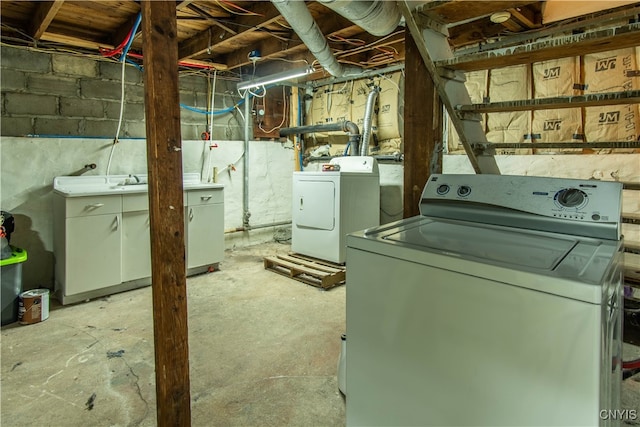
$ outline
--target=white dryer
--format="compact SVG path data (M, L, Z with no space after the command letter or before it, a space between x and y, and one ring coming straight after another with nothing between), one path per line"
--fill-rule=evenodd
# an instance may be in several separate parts
M346 425L420 425L463 426L570 425L591 426L615 424L604 411L619 409L621 372L622 241L620 223L622 185L618 183L516 176L478 175L433 175L423 191L419 216L349 235L347 239L347 276Z
M346 250L346 235L352 232L379 225L380 196L379 189L379 172L377 162L372 156L351 156L332 159L327 170L315 172L293 172L292 243L291 248L293 252L341 264L345 262Z

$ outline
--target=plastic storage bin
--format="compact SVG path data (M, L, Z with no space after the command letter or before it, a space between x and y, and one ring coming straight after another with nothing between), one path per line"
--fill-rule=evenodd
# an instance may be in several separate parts
M12 246L12 252L11 257L0 260L1 300L2 307L1 316L1 324L4 325L18 321L18 297L22 290L22 263L27 260L27 254L26 250Z

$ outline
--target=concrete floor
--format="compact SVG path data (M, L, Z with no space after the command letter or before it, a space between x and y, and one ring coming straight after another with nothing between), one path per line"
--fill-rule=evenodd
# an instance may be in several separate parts
M290 245L270 243L227 252L219 272L188 278L190 372L192 426L341 426L345 424L345 402L337 387L336 370L340 347L340 335L345 331L345 286L325 291L265 270L263 256L289 252ZM71 306L54 306L47 321L30 325L13 324L2 328L1 393L1 426L156 426L156 413L151 289L147 287ZM95 393L93 408L89 410L86 404Z
M337 389L336 368L340 345L340 335L345 329L345 286L323 291L263 269L263 256L290 252L289 244L269 243L226 252L220 271L188 279L189 332L192 426L343 426L345 422L345 401ZM48 320L31 325L12 324L1 329L1 426L156 426L151 288L147 287L63 308L54 303ZM640 412L640 374L623 382L622 407ZM625 358L639 357L640 347L625 345ZM627 420L626 424L640 425L639 420ZM87 404L94 395L92 409Z

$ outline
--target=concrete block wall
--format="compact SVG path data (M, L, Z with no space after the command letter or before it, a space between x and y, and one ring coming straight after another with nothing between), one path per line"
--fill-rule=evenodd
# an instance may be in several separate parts
M29 135L114 138L118 127L122 89L122 63L112 60L59 53L47 53L25 48L2 46L0 52L2 59L0 64L2 136L25 136ZM145 122L143 73L128 63L125 67L125 103L120 138L146 138ZM209 103L209 84L205 75L181 75L179 82L180 103L205 111ZM238 112L214 116L213 139L243 139L243 121ZM199 139L201 134L208 129L207 115L181 108L182 140ZM231 108L239 99L233 82L217 79L215 99L215 109Z

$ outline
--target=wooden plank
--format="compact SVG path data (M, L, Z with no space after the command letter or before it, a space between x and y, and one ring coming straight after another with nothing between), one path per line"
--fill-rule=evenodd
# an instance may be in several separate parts
M512 47L508 47L470 54L436 62L435 66L464 71L471 71L524 64L572 56L578 56L640 45L640 22L611 28L588 31L579 34L534 42Z
M623 189L630 190L640 190L640 182L622 182L623 186Z
M411 32L405 31L405 79L404 152L405 156L404 169L404 182L403 217L407 218L419 215L419 204L422 191L431 173L431 166L435 145L441 142L441 124L434 127L442 118L442 106L429 73L421 56ZM440 171L442 155L438 154L438 161Z
M275 257L268 257L268 256L263 259L272 265L277 265L285 267L291 269L292 273L291 274L292 276L303 273L321 278L329 275L329 273L312 268L299 263L300 262L294 262L283 259L279 256L274 258Z
M64 0L57 0L53 1L48 1L38 2L36 10L29 24L29 33L35 40L39 40L55 17L57 13L64 3Z
M345 269L344 265L340 265L333 263L328 262L318 259L310 257L295 253L288 255L277 255L278 258L291 261L292 262L300 262L304 263L314 269L328 273L336 273Z
M435 4L434 7L430 7L428 2L422 10L426 11L438 20L450 24L480 17L485 17L495 12L503 11L508 7L521 7L538 2L529 0L521 1L509 1L508 3L502 0L495 1L484 0L482 1L472 0L461 1L441 2Z
M626 241L625 239L624 245L625 251L632 252L640 252L640 242L638 241Z
M265 270L266 269L285 276L307 284L325 289L328 289L345 283L346 277L346 271L345 267L314 258L304 256L299 254L292 253L288 255L267 256L263 260Z
M627 223L636 224L640 224L640 213L636 212L623 212L622 214L622 218L623 222Z
M290 103L291 107L289 110L289 123L295 126L299 126L299 113L298 108L300 100L299 97L299 88L296 86L291 87ZM299 135L292 135L288 138L293 142L293 162L294 160L293 169L295 171L300 171L300 154Z
M534 28L538 28L542 26L542 17L541 13L535 11L531 8L521 7L514 7L507 10L515 19L519 21L523 24L530 29Z
M145 58L144 77L148 176L151 241L152 288L155 355L157 422L159 426L189 426L191 422L190 401L189 362L184 224L181 134L178 80L177 28L175 2L155 1L143 1L142 8L143 50Z
M640 90L633 90L624 92L614 92L572 96L511 101L491 103L476 104L456 106L456 111L485 113L494 112L521 111L568 108L611 105L630 104L640 103Z
M69 31L64 33L60 32L46 32L41 36L41 40L59 43L71 46L93 49L106 48L111 49L115 47L114 43L89 38L83 33L77 33Z

